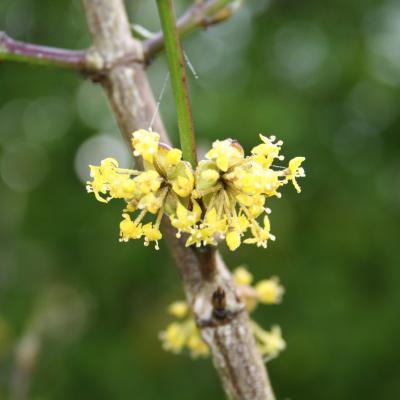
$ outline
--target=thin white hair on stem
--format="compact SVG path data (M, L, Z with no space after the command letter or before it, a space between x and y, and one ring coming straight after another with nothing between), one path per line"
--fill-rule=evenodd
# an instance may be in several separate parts
M152 130L152 127L155 119L159 111L160 105L165 92L166 88L170 75L169 71L168 71L165 76L161 90L159 96L157 100L156 107L150 122L149 126L149 130Z
M183 55L186 63L188 66L188 67L196 80L199 79L199 76L196 71L187 54L184 50L183 53Z

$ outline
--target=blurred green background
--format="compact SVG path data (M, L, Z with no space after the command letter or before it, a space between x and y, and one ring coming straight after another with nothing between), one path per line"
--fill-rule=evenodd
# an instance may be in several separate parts
M236 137L248 151L257 141L258 132L274 133L285 142L283 153L288 157L306 155L307 178L301 180L302 194L285 187L283 199L270 201L272 229L278 240L266 250L243 246L233 254L222 248L228 266L247 264L258 279L278 274L287 290L283 305L258 308L254 317L264 328L279 323L289 348L268 366L278 399L394 399L400 397L400 352L397 345L400 334L400 240L400 2L394 1L353 0L329 2L310 0L248 0L239 13L226 23L185 38L185 50L200 79L191 78L191 90L199 144L203 150L216 138ZM183 296L178 275L164 242L159 253L138 243L120 244L118 238L121 203L100 204L84 191L88 165L112 154L127 165L129 158L100 88L73 72L3 62L0 69L0 399L7 398L15 364L15 347L33 326L43 326L45 332L29 399L222 399L222 390L209 360L192 361L188 356L163 352L157 334L170 320L165 311L168 303ZM90 44L81 3L76 0L0 0L0 29L19 39L61 47L80 49ZM154 1L126 1L132 20L155 30L159 27ZM173 101L168 87L160 108L175 144L177 139ZM160 91L167 71L162 56L148 68L156 96ZM179 2L179 10L191 2Z

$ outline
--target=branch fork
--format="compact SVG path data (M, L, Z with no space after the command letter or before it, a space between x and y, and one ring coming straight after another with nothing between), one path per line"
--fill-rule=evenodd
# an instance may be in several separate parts
M114 66L120 64L124 65L134 62L149 64L154 57L164 49L164 37L162 32L151 33L137 25L132 25L132 31L143 40L139 56L137 50L128 50L111 62L102 55L91 49L73 50L39 45L16 40L10 37L4 32L0 30L0 61L14 61L37 65L43 65L77 70L89 76L91 75L95 78L110 70ZM237 10L242 0L210 0L193 3L178 20L176 26L180 36L193 32L196 28L206 28L224 21L233 15Z

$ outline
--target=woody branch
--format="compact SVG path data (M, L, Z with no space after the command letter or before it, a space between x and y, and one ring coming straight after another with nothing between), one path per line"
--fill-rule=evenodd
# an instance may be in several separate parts
M220 377L227 397L236 400L273 400L274 397L267 373L251 332L248 315L233 283L231 275L218 252L206 248L201 250L186 247L184 238L177 239L169 224L164 223L164 231L181 275L186 295L203 338L210 347L214 365ZM146 75L144 62L145 56L143 44L132 37L126 12L122 0L83 0L88 23L93 40L90 56L97 62L88 65L102 72L100 81L107 95L120 129L130 145L130 132L148 125L156 109L155 101ZM11 56L15 52L9 41L1 40L0 58L33 63L67 67L87 71L87 51L83 65L73 58L64 57L63 51L51 51L45 52L48 62L38 62L37 50L44 50L32 46L28 52L26 47L20 46L18 51L22 51L24 58L16 59ZM163 142L169 142L165 129L158 115L153 124L154 130L160 133ZM138 62L126 62L133 59Z

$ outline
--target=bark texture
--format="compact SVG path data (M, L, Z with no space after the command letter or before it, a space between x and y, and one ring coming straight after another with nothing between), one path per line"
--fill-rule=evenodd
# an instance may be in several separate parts
M226 394L229 399L254 400L273 400L274 397L265 367L256 346L249 324L249 318L233 284L231 275L222 260L218 252L210 248L193 249L185 247L185 238L177 239L168 222L163 223L163 233L167 238L181 275L186 295L203 338L210 347L214 365L220 377ZM156 107L155 101L146 75L142 44L131 36L129 23L122 0L83 0L89 27L93 40L90 58L101 73L95 77L104 87L117 121L130 146L130 134L136 129L148 127ZM154 130L160 133L163 142L170 142L161 120L157 115L153 124Z

